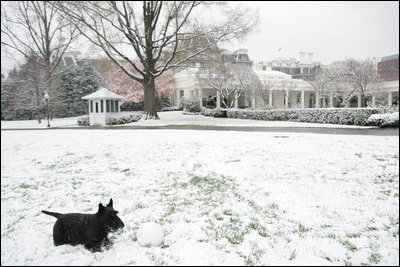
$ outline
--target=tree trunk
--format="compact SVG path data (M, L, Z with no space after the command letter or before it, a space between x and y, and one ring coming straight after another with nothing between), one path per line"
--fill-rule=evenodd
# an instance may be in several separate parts
M150 119L159 119L156 109L155 102L155 81L153 77L145 79L143 86L144 88L144 114L141 118L145 120Z
M40 95L38 85L36 85L36 106L37 118L39 125L41 122L40 106Z

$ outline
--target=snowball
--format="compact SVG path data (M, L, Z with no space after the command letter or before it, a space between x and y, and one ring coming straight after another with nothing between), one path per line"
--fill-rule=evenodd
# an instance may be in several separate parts
M155 246L159 246L163 240L164 237L162 227L158 224L153 222L149 222L141 225L137 233L137 240L140 246L149 247Z

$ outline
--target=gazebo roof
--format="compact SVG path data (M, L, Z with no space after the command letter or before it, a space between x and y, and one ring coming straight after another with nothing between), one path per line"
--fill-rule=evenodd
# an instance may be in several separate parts
M96 99L111 99L120 100L124 98L125 97L116 94L112 92L106 88L103 87L91 94L90 94L83 97L81 98L85 100Z

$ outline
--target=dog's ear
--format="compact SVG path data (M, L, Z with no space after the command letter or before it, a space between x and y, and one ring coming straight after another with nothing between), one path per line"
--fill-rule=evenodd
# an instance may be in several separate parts
M112 198L111 198L108 205L106 206L109 207L113 207L113 202Z
M97 214L99 214L103 213L103 212L105 208L100 202L99 204L99 208Z

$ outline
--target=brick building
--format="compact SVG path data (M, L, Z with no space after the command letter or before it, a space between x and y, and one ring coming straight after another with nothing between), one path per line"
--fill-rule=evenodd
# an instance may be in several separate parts
M378 69L379 77L384 80L389 81L398 80L399 78L399 54L393 54L395 55L385 56L387 57L382 57L380 62L378 64Z

